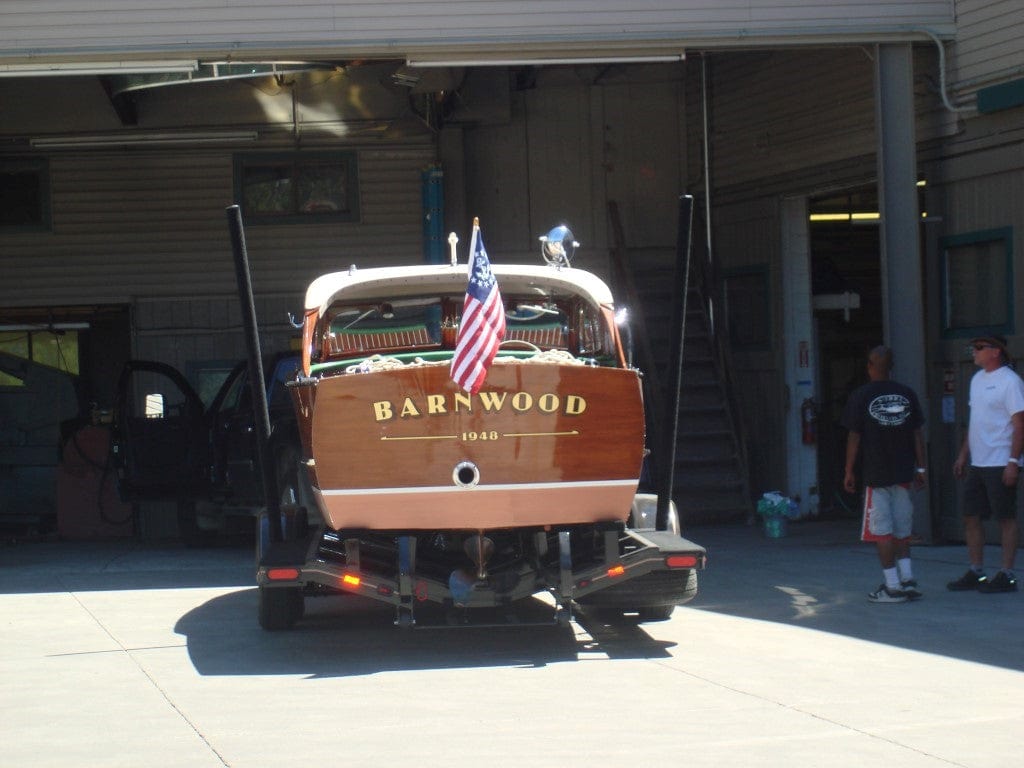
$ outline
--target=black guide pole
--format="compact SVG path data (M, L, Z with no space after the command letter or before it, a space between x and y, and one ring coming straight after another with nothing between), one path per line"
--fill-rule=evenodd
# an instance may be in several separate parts
M277 484L276 469L269 455L270 421L252 286L251 275L245 242L241 213L239 205L231 205L226 210L233 251L238 292L246 336L249 383L251 391L256 431L257 455L263 480L264 496L271 541L278 542L283 541L283 528L281 519L280 496Z
M675 277L672 295L678 299L673 302L672 337L668 374L666 384L666 426L662 460L656 463L661 469L661 481L658 496L655 526L657 530L666 530L668 526L668 513L673 491L676 447L682 383L682 368L684 345L689 281L693 208L693 198L690 194L679 197L679 206Z

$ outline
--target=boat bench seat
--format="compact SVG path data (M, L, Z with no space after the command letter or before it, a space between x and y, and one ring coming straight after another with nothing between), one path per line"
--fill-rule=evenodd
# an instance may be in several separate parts
M329 332L327 340L331 354L336 355L431 346L436 345L436 341L432 339L425 325L415 325L397 328L361 330L357 329Z
M568 349L565 331L561 325L547 325L543 326L522 327L518 328L506 325L505 341L522 341L530 343L543 349Z

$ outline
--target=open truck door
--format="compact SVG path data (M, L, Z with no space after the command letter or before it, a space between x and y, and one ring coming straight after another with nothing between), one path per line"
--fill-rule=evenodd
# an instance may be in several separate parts
M114 418L114 448L118 463L119 489L125 501L156 501L192 498L203 491L208 483L209 438L201 399L178 371L165 364L152 361L129 361L123 369L118 384Z

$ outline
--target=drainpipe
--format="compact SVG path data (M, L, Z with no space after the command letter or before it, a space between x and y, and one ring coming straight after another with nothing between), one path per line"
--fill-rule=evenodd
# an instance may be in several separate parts
M921 31L928 36L935 44L938 50L939 60L939 93L943 104L946 109L953 113L961 113L974 111L973 107L957 107L952 104L947 93L945 48L942 41L930 30L925 29Z
M427 264L442 264L446 262L446 241L444 235L444 174L440 165L431 165L422 172L422 194L424 250Z

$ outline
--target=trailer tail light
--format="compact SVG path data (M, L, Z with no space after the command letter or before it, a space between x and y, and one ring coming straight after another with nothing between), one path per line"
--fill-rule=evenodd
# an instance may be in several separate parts
M698 557L694 555L668 555L665 560L667 567L671 569L682 568L694 568L698 566Z
M298 568L269 568L266 573L268 580L273 581L293 581L299 578L300 572Z
M345 573L342 577L342 581L343 585L350 587L359 587L361 583L361 578L357 575L350 573Z
M626 569L622 564L618 564L607 569L607 576L612 578L620 576L624 574Z

